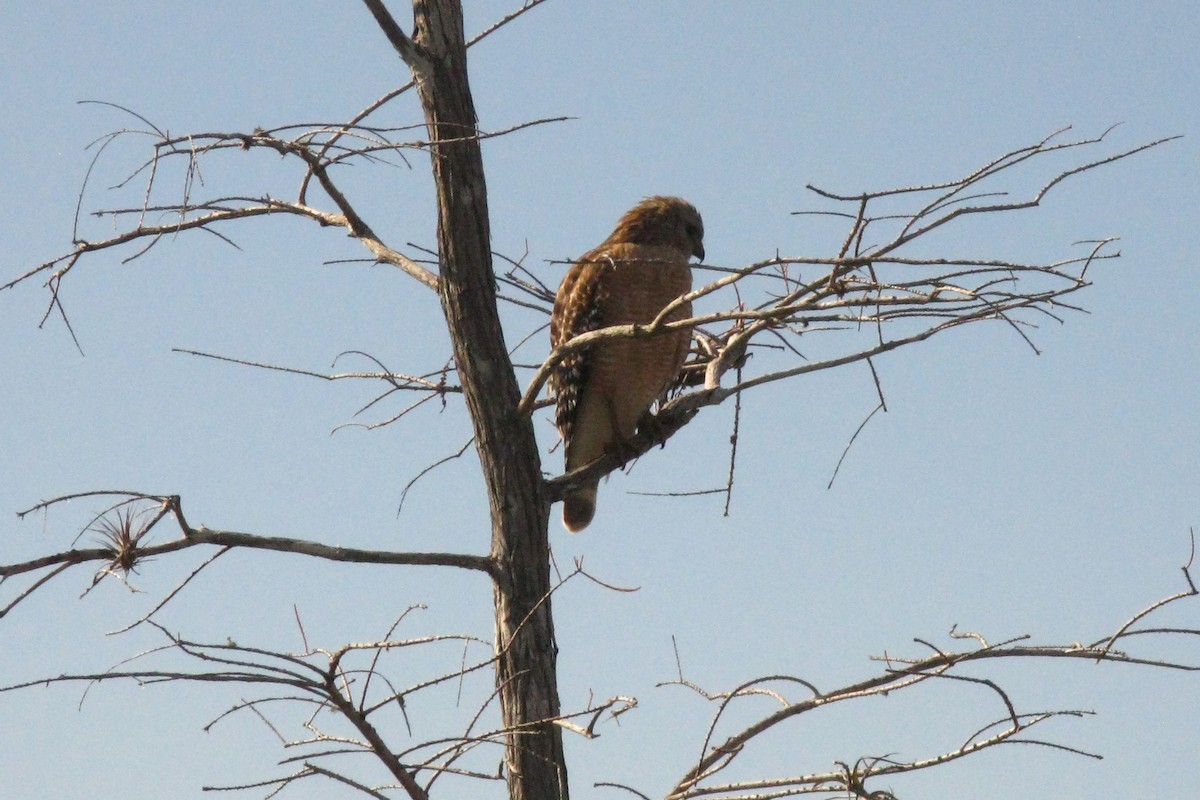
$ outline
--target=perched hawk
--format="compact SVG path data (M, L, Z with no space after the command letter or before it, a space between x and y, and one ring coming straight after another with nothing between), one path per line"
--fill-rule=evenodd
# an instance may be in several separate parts
M553 348L584 332L620 324L649 324L668 304L691 290L690 256L704 258L702 219L694 207L678 197L650 196L624 214L615 229L602 244L579 259L566 274L558 290L550 325L551 344ZM676 379L689 347L689 329L643 338L617 338L600 341L585 349L571 353L557 365L549 381L556 398L556 423L565 443L565 471L572 471L617 448L634 436L640 421ZM593 518L598 486L598 480L565 496L562 523L571 533L584 529ZM691 317L691 303L684 303L666 318L670 321Z

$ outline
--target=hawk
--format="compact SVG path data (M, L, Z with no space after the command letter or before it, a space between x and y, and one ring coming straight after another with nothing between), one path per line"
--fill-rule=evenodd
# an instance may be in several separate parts
M556 347L585 332L614 325L651 323L666 306L691 290L690 256L704 259L703 222L693 205L677 197L648 197L625 213L606 240L571 266L558 289L550 324L551 346ZM690 344L691 330L682 329L651 337L607 339L567 355L554 369L549 381L556 400L556 425L565 443L565 471L576 470L610 451L618 451L635 435L639 422L676 380ZM563 525L570 532L582 531L593 519L599 479L564 496ZM667 322L691 317L691 302L682 304L666 317Z

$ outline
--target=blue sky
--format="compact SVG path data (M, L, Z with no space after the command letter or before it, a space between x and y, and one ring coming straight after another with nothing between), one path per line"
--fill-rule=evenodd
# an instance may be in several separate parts
M1200 215L1200 15L1190 3L1031 3L549 2L470 52L480 126L491 131L542 117L571 117L485 144L494 247L556 283L563 261L599 243L625 208L647 194L681 194L705 215L707 263L736 267L773 255L833 256L845 232L832 223L791 212L822 207L804 184L850 192L947 180L1066 125L1089 137L1118 122L1105 154L1178 133L1185 138L1058 186L1041 208L945 231L926 245L936 254L1051 260L1078 254L1077 241L1120 235L1121 260L1098 265L1078 312L1033 332L1040 357L1000 324L958 330L876 361L889 409L860 434L831 490L825 487L848 439L877 400L865 365L805 376L746 396L735 494L728 519L717 501L632 495L706 488L724 481L731 410L715 409L601 489L599 517L582 536L551 531L557 561L640 591L621 595L575 580L554 597L564 705L633 694L640 706L591 741L567 738L575 796L613 796L592 782L614 780L661 797L698 751L713 708L679 687L654 688L677 674L673 636L688 679L717 691L762 674L794 673L827 688L874 674L873 654L920 654L915 636L946 646L952 624L996 640L1027 633L1048 644L1099 639L1153 600L1184 588L1180 571L1198 515L1200 333L1191 231ZM433 371L447 356L435 297L393 269L355 261L366 254L341 233L286 219L231 228L241 251L206 236L181 236L124 265L116 253L85 260L63 286L82 357L58 319L37 327L48 296L35 282L1 294L0 562L65 548L99 504L85 501L19 522L13 513L49 496L105 487L180 494L191 523L365 547L485 552L486 510L476 464L466 456L417 486L397 517L402 486L425 465L460 448L470 431L461 406L428 407L376 432L342 424L379 421L402 408L391 400L355 418L375 387L250 370L172 353L182 347L324 372L342 351L364 350L399 372ZM124 104L174 133L343 120L406 79L402 67L359 3L125 3L100 8L50 1L9 16L0 58L0 197L1 282L67 249L90 142L132 120L91 100ZM54 688L0 696L0 716L12 742L0 755L6 798L200 797L203 784L248 782L284 771L272 736L248 715L200 732L240 696L212 688L107 686ZM1101 762L1043 748L1007 748L888 784L900 797L1184 796L1196 786L1200 684L1187 674L1058 663L990 669L1022 709L1081 708L1098 714L1044 730L1058 742L1105 755ZM301 558L230 553L163 613L170 629L201 638L300 650L293 605L321 646L378 638L406 606L427 603L402 634L456 631L490 637L490 588L476 577L421 570L308 564ZM91 573L68 574L0 622L0 683L111 665L158 642L151 634L103 635L137 618L200 562L188 553L142 565L135 595L111 580L80 600ZM987 692L942 686L870 701L780 728L729 779L818 771L868 752L919 758L956 743L1004 712ZM414 153L411 168L354 169L345 182L379 234L405 252L435 243L428 164ZM274 157L246 155L206 167L203 192L294 192L295 175ZM84 198L84 209L141 202L138 192L106 192L145 152L133 138L109 148ZM467 714L448 693L410 709L417 739ZM471 2L468 32L481 30L512 4ZM421 118L410 96L381 113L380 124L413 125ZM1195 604L1171 608L1159 622L1200 628ZM510 343L525 335L537 320L506 309ZM412 663L414 671L458 664L458 651ZM83 236L105 236L109 221L84 218ZM1152 651L1200 663L1196 646ZM541 337L518 354L532 362L547 352ZM537 428L547 451L555 435L545 416ZM315 783L283 796L329 796ZM337 370L370 369L365 360L344 357Z

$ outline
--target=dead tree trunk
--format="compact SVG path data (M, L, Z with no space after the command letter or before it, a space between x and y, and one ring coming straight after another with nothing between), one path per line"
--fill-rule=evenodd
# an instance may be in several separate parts
M495 564L494 604L496 621L497 679L504 726L510 731L505 751L511 800L566 800L568 793L560 727L548 721L559 714L555 645L551 612L548 537L549 508L531 419L518 413L520 393L499 320L491 253L486 187L475 111L468 81L461 3L456 0L413 0L415 29L412 40L420 66L413 69L432 144L431 155L437 194L441 300L451 336L455 364L473 422L476 445L488 491L492 528L491 557Z

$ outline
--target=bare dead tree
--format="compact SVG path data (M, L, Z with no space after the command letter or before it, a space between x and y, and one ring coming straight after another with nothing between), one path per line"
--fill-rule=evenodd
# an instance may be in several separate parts
M451 340L445 368L427 375L393 372L371 355L378 371L327 374L212 354L199 355L322 378L379 381L384 388L374 404L401 392L425 401L462 396L487 489L492 533L486 555L350 549L288 538L191 526L178 496L104 491L54 498L21 513L47 509L75 496L105 497L112 503L84 528L104 538L100 547L63 549L33 560L0 566L0 584L26 579L0 609L0 618L74 566L94 565L94 581L123 577L147 559L197 547L219 549L137 623L158 627L164 645L112 670L53 678L57 681L194 681L249 684L273 692L230 709L267 718L263 708L284 701L312 708L301 737L279 736L305 755L286 760L297 771L253 785L277 791L301 779L324 778L373 797L427 798L442 777L505 781L512 800L568 798L563 730L590 737L598 718L627 712L637 701L624 695L564 713L558 697L548 525L551 504L567 489L613 471L671 437L699 413L765 385L873 358L970 323L998 322L1036 348L1028 331L1078 308L1071 295L1085 288L1094 262L1118 257L1111 239L1084 243L1079 253L1039 264L983 255L913 256L913 244L962 219L1036 207L1059 184L1167 141L1112 151L1107 135L1069 140L1065 130L999 156L963 177L927 185L849 194L809 187L826 207L813 212L845 221L845 234L827 257L768 257L738 268L708 267L717 277L669 306L649 325L616 326L578 336L531 365L516 365L499 319L499 300L547 314L554 293L518 260L501 273L490 249L488 197L479 141L526 127L491 132L479 129L467 74L466 49L542 2L532 0L468 43L457 0L413 0L413 35L404 32L381 0L362 0L413 78L345 122L173 136L136 114L144 128L118 130L101 141L98 158L114 140L149 135L152 150L119 187L128 191L140 180L140 201L94 212L117 222L118 233L95 241L76 236L73 248L0 286L42 280L49 296L43 321L56 314L71 327L59 290L83 258L116 251L135 259L171 236L200 230L231 242L230 228L247 220L284 214L350 234L374 261L393 266L438 296ZM933 656L887 660L880 676L825 693L799 678L762 678L710 697L720 708L696 760L668 797L760 798L824 792L883 797L866 789L868 779L935 766L1020 737L1043 720L1074 711L1020 712L997 683L959 674L965 666L1000 658L1076 658L1185 669L1195 666L1137 657L1112 649L1117 640L1140 635L1191 636L1198 632L1134 629L1131 624L1091 646L1031 646L1015 641L950 652L927 644ZM390 631L379 641L289 653L236 644L202 643L169 633L152 618L201 570L237 547L269 550L338 561L463 569L486 575L492 586L496 633L489 653L405 687L388 678L385 661L409 648L479 644L465 634L397 640ZM973 681L993 692L1007 709L1003 719L976 732L958 749L909 763L862 755L832 771L724 785L711 780L768 729L823 705L928 684L935 679ZM567 354L605 338L654 336L685 326L695 329L693 352L674 396L658 407L658 423L621 450L570 474L544 479L532 421L549 371ZM402 159L407 150L429 153L438 201L437 252L403 251L380 238L339 176L342 165ZM407 697L490 670L494 685L459 732L406 748L392 746L375 720L403 707ZM288 199L207 192L195 179L202 162L247 153L279 155L296 166L296 192ZM778 711L714 743L727 706L764 693L781 704ZM370 124L371 116L408 90L416 90L424 123L394 129ZM373 754L395 783L378 787L332 763L351 752ZM699 311L689 321L665 322L672 309L690 299ZM479 721L491 705L499 706L500 726L484 731ZM147 658L180 658L191 666L142 667ZM158 199L173 168L181 180L170 200ZM1017 166L1044 169L1032 185L1021 184ZM811 696L791 701L777 686L806 686ZM1184 569L1190 589L1170 601L1196 594L1187 563ZM151 540L173 524L179 534ZM735 479L731 456L727 495Z

